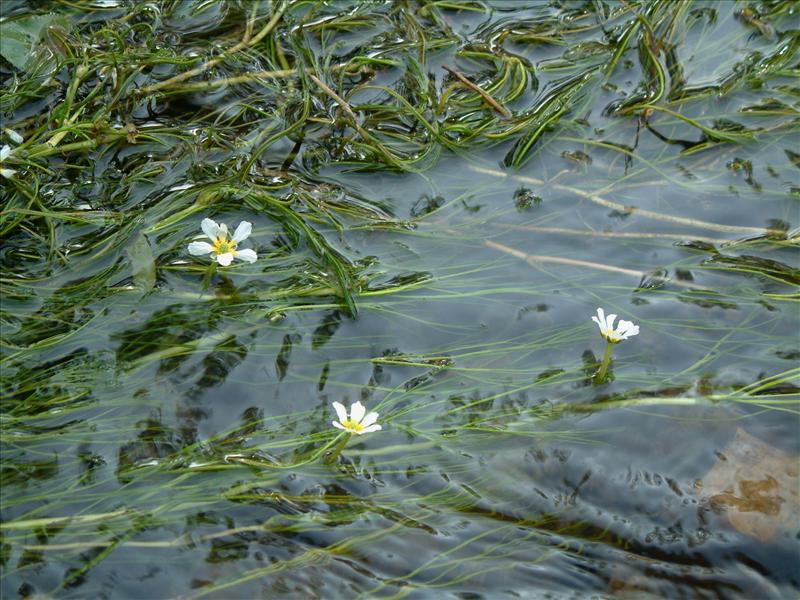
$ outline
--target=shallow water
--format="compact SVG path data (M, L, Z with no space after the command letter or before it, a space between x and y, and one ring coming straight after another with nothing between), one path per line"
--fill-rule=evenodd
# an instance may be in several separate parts
M370 149L331 98L309 81L266 79L118 102L106 117L114 128L133 123L138 133L83 153L48 156L47 172L29 166L3 185L2 542L2 597L196 598L528 598L794 598L798 592L798 339L797 256L798 198L796 53L798 20L789 4L755 24L734 3L692 3L670 10L658 2L632 3L662 41L650 47L667 78L661 98L641 30L612 70L604 72L634 18L621 4L519 2L436 6L342 3L290 6L277 29L288 60L295 60L302 42L318 68L369 56L397 62L357 75L324 79L347 100L364 127L411 165L403 173ZM153 3L130 10L88 2L59 6L78 41L101 40L100 27L123 33L127 52L189 57L236 44L252 3ZM229 225L251 220L258 261L212 272L185 250L206 215ZM452 129L430 136L406 107L392 115L396 99L370 83L414 98L415 66L440 98L452 82L444 63L491 90L515 115L508 121L458 87L442 109L416 105L424 119ZM336 442L331 403L358 401L379 412L383 431L353 438L335 461L323 453ZM575 76L586 80L525 153L519 141L538 121L501 140L488 137L541 105ZM31 137L43 115L61 105L74 65L56 71L52 95L4 107L4 125ZM605 343L590 319L598 306L640 324L641 334L614 347L610 382L592 384ZM191 68L167 62L119 77L140 89ZM314 95L304 133L282 136L247 165L265 139L287 128L303 110L301 88ZM480 50L530 66L498 84ZM24 185L38 181L36 214L14 223ZM346 263L357 315L344 302L331 253ZM251 70L278 70L262 48L238 59ZM211 81L245 72L239 63L218 65L197 81ZM282 200L303 218L299 227L265 197ZM629 111L613 103L650 93ZM25 4L9 2L6 15L25 16ZM256 30L276 7L263 3ZM9 95L12 67L2 64ZM461 122L475 139L462 143ZM91 75L77 97L96 85Z

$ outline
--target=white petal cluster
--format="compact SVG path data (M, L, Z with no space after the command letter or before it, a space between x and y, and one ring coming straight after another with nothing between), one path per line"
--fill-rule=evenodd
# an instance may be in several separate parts
M13 153L13 149L7 144L0 147L0 177L10 178L18 172L16 170L7 168L2 168L2 162ZM3 131L9 139L16 145L22 144L24 140L20 134L13 130L7 128Z
M366 407L358 401L351 405L349 418L345 408L340 402L333 402L333 406L337 414L339 421L333 421L332 425L337 428L343 430L359 435L376 431L381 430L382 426L376 423L379 416L377 412L371 412L366 415Z
M639 326L630 321L620 320L615 330L614 323L617 317L617 314L610 314L606 316L603 308L597 308L597 316L593 316L592 320L599 326L601 335L608 341L612 343L618 343L633 336L638 335L639 331Z
M12 140L12 142L18 145L23 143L24 139L21 135L12 129L6 128L4 131L8 137Z
M2 165L3 161L10 155L12 151L10 145L3 145L0 149L0 165ZM17 171L13 169L3 168L0 166L0 176L7 178L9 178L16 174Z
M244 220L238 225L231 238L227 225L223 223L217 223L211 219L205 218L200 225L204 234L196 239L210 238L211 243L203 241L194 241L189 244L188 250L191 255L198 256L209 254L222 266L229 266L235 258L250 263L257 261L257 253L251 249L237 250L238 244L250 236L252 229L252 224Z

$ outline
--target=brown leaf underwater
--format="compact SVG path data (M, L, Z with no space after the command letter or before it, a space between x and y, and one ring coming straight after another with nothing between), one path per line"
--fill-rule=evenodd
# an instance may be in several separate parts
M702 495L709 498L712 508L725 514L729 522L736 530L766 542L780 530L796 529L800 523L798 512L800 508L800 493L798 486L799 458L788 454L776 448L738 428L735 436L722 452L718 453L719 459L702 480Z

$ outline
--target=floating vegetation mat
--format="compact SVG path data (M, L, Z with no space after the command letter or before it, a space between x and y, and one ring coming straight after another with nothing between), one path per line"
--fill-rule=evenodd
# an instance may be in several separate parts
M797 598L800 323L798 245L800 218L800 6L790 0L704 2L688 0L352 0L1 0L0 5L0 234L2 355L0 365L0 591L3 598Z

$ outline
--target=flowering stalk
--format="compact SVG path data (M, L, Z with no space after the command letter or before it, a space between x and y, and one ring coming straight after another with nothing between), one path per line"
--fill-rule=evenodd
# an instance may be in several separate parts
M342 436L342 440L331 450L329 452L324 461L325 464L333 464L344 449L352 436L353 435L348 433Z
M599 327L601 335L607 342L606 350L599 370L595 377L595 384L598 385L605 380L612 353L612 347L616 344L633 336L638 335L639 331L639 326L630 321L620 320L616 328L614 325L617 315L613 314L605 315L603 308L597 308L597 316L593 316L592 319Z
M598 384L602 383L605 379L608 367L610 363L612 354L612 350L614 343L610 341L607 344L607 345L603 359L599 370L595 377L595 383Z

